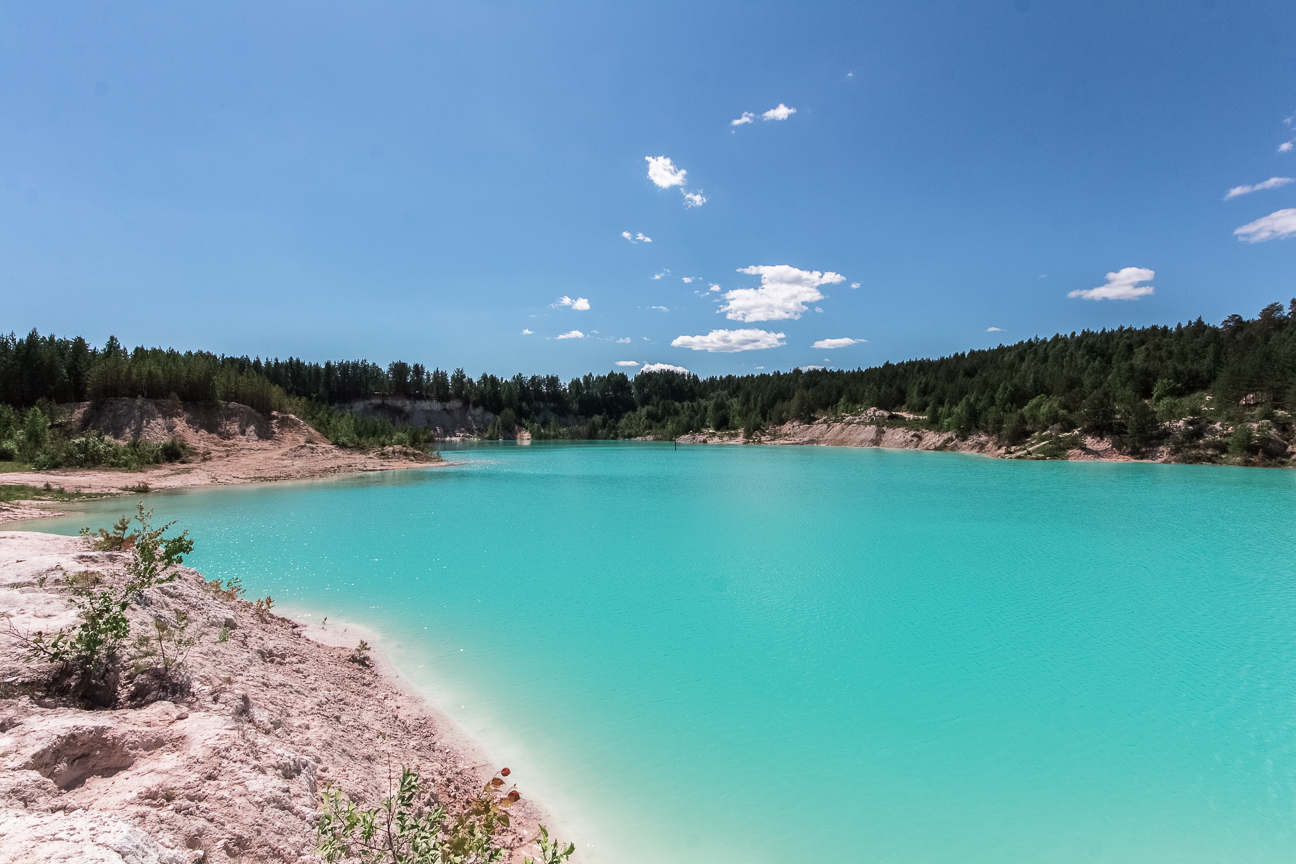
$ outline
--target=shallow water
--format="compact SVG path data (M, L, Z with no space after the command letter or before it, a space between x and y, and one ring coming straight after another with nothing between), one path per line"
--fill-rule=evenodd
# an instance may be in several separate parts
M962 455L824 448L692 447L628 443L481 447L446 454L463 468L151 496L159 516L181 520L199 544L191 562L210 577L241 576L251 595L378 629L393 660L555 811L586 862L894 862L1293 861L1296 851L1296 473L1216 467L1006 462ZM29 527L72 533L82 524L106 525L127 507L119 500Z

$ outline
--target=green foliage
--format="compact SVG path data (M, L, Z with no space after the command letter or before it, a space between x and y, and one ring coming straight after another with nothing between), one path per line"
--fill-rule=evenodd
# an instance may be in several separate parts
M353 652L346 660L364 667L368 667L372 665L372 661L369 655L371 649L365 640L361 640Z
M34 634L19 633L9 624L10 632L25 649L29 660L61 664L72 679L73 692L97 708L110 706L116 699L117 669L120 644L129 636L129 623L125 613L131 602L150 588L173 581L176 576L175 569L192 550L193 544L186 532L170 537L163 536L174 522L155 529L151 524L152 511L139 504L135 516L136 532L128 536L120 528L125 520L118 522L113 534L101 531L99 540L116 542L120 534L119 549L129 549L132 554L125 567L128 579L119 586L76 586L70 601L77 611L81 624L49 635L39 631ZM83 536L91 536L88 529L82 532Z
M270 616L274 603L272 597L268 595L266 597L255 601L254 606L254 611L259 621L266 622Z
M366 864L486 864L503 861L505 853L494 841L499 830L510 825L507 811L521 798L516 789L504 791L508 769L503 769L475 796L465 803L459 815L453 818L429 796L420 775L404 767L395 792L370 809L357 804L335 786L327 787L322 794L321 814L317 823L317 854L327 863L350 860ZM540 864L562 864L574 851L573 844L561 849L542 828Z
M1228 455L1235 457L1245 457L1251 454L1255 440L1255 436L1249 424L1245 423L1238 423L1228 438Z

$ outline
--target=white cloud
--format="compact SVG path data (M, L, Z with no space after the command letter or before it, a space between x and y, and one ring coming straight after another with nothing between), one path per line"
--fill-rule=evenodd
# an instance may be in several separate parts
M806 271L786 265L763 265L741 268L736 272L761 276L761 287L756 289L738 289L729 291L723 295L727 303L719 308L731 320L748 322L792 319L799 319L807 310L806 304L821 300L825 297L818 289L820 285L841 283L845 277L832 272Z
M987 328L985 332L1002 332L1002 328L992 326Z
M853 77L853 70L852 72L848 72L846 77L850 78Z
M756 366L755 369L759 370L763 370L766 368L762 365L760 366Z
M652 276L652 280L660 280L671 272L667 269Z
M1105 274L1108 281L1105 285L1092 289L1076 290L1068 293L1068 297L1090 300L1133 300L1139 297L1154 294L1154 288L1150 285L1141 285L1137 283L1151 281L1154 277L1154 271L1146 268L1126 267L1118 271Z
M669 188L675 186L684 186L687 171L676 167L668 157L661 156L659 157L644 157L648 163L648 176L651 181L660 188Z
M1296 209L1283 209L1266 216L1240 227L1233 232L1241 240L1251 243L1261 242L1273 239L1284 239L1296 234Z
M774 333L754 328L734 330L713 330L707 335L690 336L682 335L671 341L671 346L715 353L730 353L779 347L784 344L785 333Z
M669 311L668 307L662 306L650 306L649 309L665 312Z
M1278 152L1288 152L1293 149L1294 141L1288 141L1281 144L1278 149Z
M853 282L848 286L852 289L857 289L861 287L861 283L857 282Z
M764 121L775 120L785 120L792 115L796 113L796 109L792 108L780 103L777 107L765 112L761 115Z
M634 244L638 242L651 243L653 239L639 232L632 235L630 231L621 231L621 236Z
M574 299L564 295L552 306L566 306L578 311L587 311L591 308L588 299L579 297Z
M691 283L693 281L695 277L681 277L683 282L687 284Z
M823 370L826 368L824 366L814 365L807 365L798 367L796 367L803 371L816 371Z
M817 341L813 343L813 347L817 349L834 349L846 347L856 344L866 342L867 340L845 337L840 338L830 338Z
M1251 185L1243 185L1230 188L1224 199L1227 200L1243 195L1258 191L1281 187L1293 182L1293 178L1279 177L1274 176L1267 180L1257 184Z
M731 122L731 126L738 126L752 123L755 115L751 112L743 112L741 117L732 121Z
M694 193L684 192L685 206L689 208L695 207L699 207L706 203L707 199L700 192Z
M815 312L818 313L823 313L824 311L821 307L817 306L815 308Z
M616 361L615 365L625 367L629 367L641 365L636 361L630 361L626 360L624 361Z
M585 334L578 330L571 330L554 338L561 340L566 339L582 339L586 338Z
M626 337L619 339L615 340L617 344L629 344L631 341L630 337Z
M691 374L689 370L683 367L665 363L654 363L644 365L639 371L640 374L650 372L670 371L685 375Z
M525 329L522 331L522 335L532 335L533 331L529 329Z
M708 291L711 292L717 292L721 291L721 287L715 283L710 283Z

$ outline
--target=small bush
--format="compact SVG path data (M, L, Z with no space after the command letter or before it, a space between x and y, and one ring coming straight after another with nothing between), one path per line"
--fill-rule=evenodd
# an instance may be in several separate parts
M371 649L365 640L360 640L358 645L351 655L347 658L349 662L355 663L361 666L368 667L372 665L372 661L369 655Z

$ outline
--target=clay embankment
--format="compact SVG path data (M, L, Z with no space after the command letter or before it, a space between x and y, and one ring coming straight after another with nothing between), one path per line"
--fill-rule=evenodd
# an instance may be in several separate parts
M67 406L70 412L63 424L71 436L97 430L122 444L134 439L158 443L177 437L189 447L185 462L156 465L137 472L108 469L76 469L0 474L0 484L50 486L71 492L110 493L143 483L151 489L160 489L318 477L435 465L426 454L406 447L393 447L369 453L335 447L295 415L276 413L266 416L236 402L214 405L168 403L161 400L113 399ZM32 517L10 513L0 506L0 522Z
M432 430L439 441L455 441L483 436L497 415L479 406L471 406L458 399L452 399L445 402L429 399L413 399L396 396L376 396L340 404L339 408L361 416L380 417L394 424L403 424ZM530 441L530 432L519 426L513 430L501 430L501 437L506 440ZM542 412L534 418L541 423L547 422L554 415Z
M356 639L272 615L259 616L250 602L221 598L195 571L184 569L175 583L148 590L143 608L131 607L132 633L140 633L159 615L174 623L177 611L187 612L199 641L188 658L193 690L187 698L119 710L87 711L61 706L40 696L39 670L23 660L11 637L0 637L0 823L0 864L74 861L186 864L193 862L305 862L312 851L320 788L328 782L371 805L388 793L388 773L409 765L431 781L438 800L452 810L497 770L418 699L404 691L390 673L347 661ZM0 609L20 631L52 631L74 623L65 575L90 570L118 579L126 554L92 551L84 539L24 532L0 532ZM524 798L506 841L520 862L523 838L536 836L537 810ZM349 647L331 647L314 640L322 636L344 639Z
M1010 458L1030 455L1030 448L1007 448L989 436L979 432L962 440L954 433L910 428L893 422L916 419L912 416L871 409L861 414L834 421L823 418L810 425L795 421L773 426L747 439L743 433L692 433L678 437L679 443L699 443L844 446L973 453L996 458ZM1077 436L1080 446L1068 450L1065 457L1074 461L1132 461L1131 457L1119 452L1109 440L1090 436ZM1148 455L1157 462L1165 455L1158 451Z

